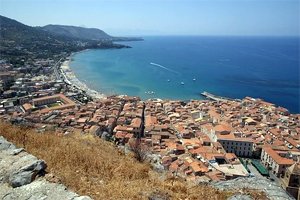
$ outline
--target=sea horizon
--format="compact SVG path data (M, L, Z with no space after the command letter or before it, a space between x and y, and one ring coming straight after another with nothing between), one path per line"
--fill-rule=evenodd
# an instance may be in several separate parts
M125 94L129 96L138 96L143 100L151 98L157 98L175 100L206 99L199 94L204 91L234 99L241 99L247 96L262 99L288 109L294 113L299 113L299 36L293 36L142 36L144 41L122 42L116 42L133 47L128 49L91 50L77 53L71 56L72 60L70 66L77 78L93 89L108 95L115 94Z

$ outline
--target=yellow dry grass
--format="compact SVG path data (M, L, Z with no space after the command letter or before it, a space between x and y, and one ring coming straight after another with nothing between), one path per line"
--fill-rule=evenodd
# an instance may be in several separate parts
M123 151L115 148L111 143L102 141L96 137L90 136L67 136L61 137L51 133L37 133L33 130L20 127L14 127L8 124L0 123L0 135L4 136L7 140L14 143L19 147L25 147L26 151L41 159L45 160L48 166L47 171L56 177L59 177L64 185L81 195L87 195L94 199L148 199L149 196L154 195L158 197L173 199L225 199L235 193L234 191L219 191L208 186L196 184L188 183L183 180L169 176L165 180L159 179L159 175L153 172L148 164L143 164L138 162L130 155L125 155ZM256 199L267 199L263 192L253 191L249 193Z

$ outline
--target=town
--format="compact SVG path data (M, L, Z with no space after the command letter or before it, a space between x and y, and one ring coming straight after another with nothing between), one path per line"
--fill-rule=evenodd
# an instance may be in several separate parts
M125 95L98 96L93 94L89 89L75 85L70 80L70 69L65 67L65 63L70 61L70 57L63 55L54 59L41 59L26 60L14 65L5 60L1 60L0 67L0 119L5 122L20 123L33 127L39 132L52 131L56 134L62 136L70 134L90 135L96 135L100 138L130 149L131 144L138 141L141 149L155 155L155 160L151 160L159 171L165 170L188 181L192 180L201 182L220 181L233 179L237 177L263 176L277 183L294 197L299 199L300 193L300 115L291 113L286 109L260 99L256 99L249 97L239 100L222 99L222 101L200 100L183 101L179 100L164 100L155 98L141 101L139 97L129 97Z

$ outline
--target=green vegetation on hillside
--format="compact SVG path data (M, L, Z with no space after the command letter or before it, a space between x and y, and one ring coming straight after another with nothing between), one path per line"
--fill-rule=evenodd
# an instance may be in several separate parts
M0 56L13 62L17 62L21 59L27 60L29 58L35 59L40 58L53 58L53 56L60 56L63 54L67 55L68 54L86 49L96 49L119 48L129 48L125 45L115 44L110 41L102 41L90 40L79 38L69 37L71 36L50 33L49 31L45 31L39 28L33 27L28 26L14 20L1 16L0 17Z
M73 26L55 25L46 25L48 26L38 27L42 30L47 31L54 34L76 38L83 39L91 40L108 41L133 41L142 40L141 38L131 37L130 38L126 37L114 37L109 35L103 31L99 29L93 28L86 28Z

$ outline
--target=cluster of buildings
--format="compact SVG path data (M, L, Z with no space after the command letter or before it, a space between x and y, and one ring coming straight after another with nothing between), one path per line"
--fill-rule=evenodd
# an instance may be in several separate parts
M29 67L14 68L7 64L0 64L0 119L5 120L16 118L32 123L38 131L53 130L59 135L70 134L94 134L105 140L110 140L122 145L128 145L130 140L139 139L146 149L160 157L160 164L175 176L179 176L189 180L203 182L227 180L237 177L247 177L253 175L247 166L252 158L259 162L258 170L263 167L278 179L278 183L292 195L299 200L300 170L300 115L291 113L286 109L259 99L247 97L240 101L232 100L215 101L201 100L192 100L188 101L152 99L141 101L138 97L116 96L110 96L105 99L95 99L91 101L79 101L75 98L78 93L77 89L61 80L57 71L55 62L51 60L37 60L33 66Z

